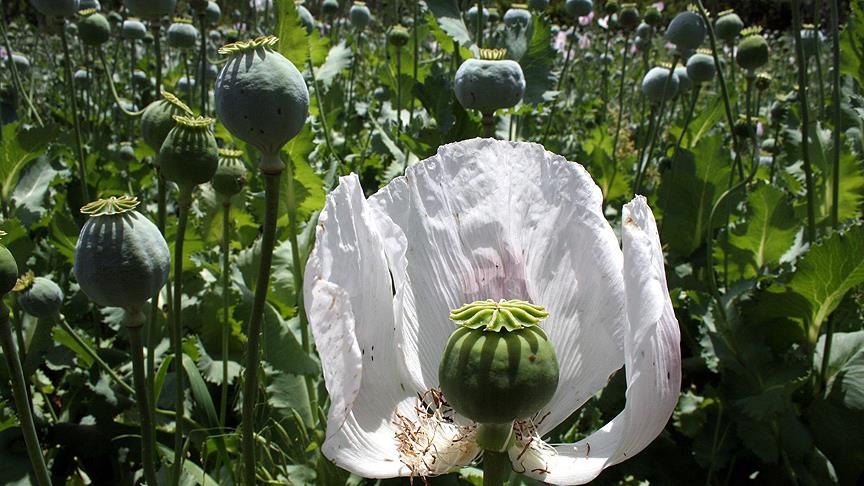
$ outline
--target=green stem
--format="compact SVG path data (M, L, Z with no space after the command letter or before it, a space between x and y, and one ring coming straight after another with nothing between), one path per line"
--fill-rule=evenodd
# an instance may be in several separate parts
M229 387L228 378L228 361L230 330L229 308L230 298L229 292L230 240L230 202L226 202L223 206L223 224L222 247L223 258L222 265L223 320L222 339L221 347L222 353L222 370L223 378L221 390L220 417L220 423L224 429L226 426L228 402L228 391Z
M556 91L558 92L558 96L556 98L556 103L553 104L548 117L541 144L545 145L549 135L550 135L555 116L559 105L558 101L562 99L561 90L564 78L566 77L571 58L573 43L569 36L567 36L566 41L568 47L565 56L564 62L560 76L558 80ZM566 104L566 98L564 101Z
M352 60L350 74L348 89L348 96L346 108L346 119L353 115L355 81L355 79L358 63L360 63L362 34L358 29L356 32L356 40L354 46L354 56Z
M741 163L740 153L737 139L734 133L734 117L726 82L718 52L716 36L714 30L712 21L704 7L702 0L697 0L697 6L700 14L707 28L708 36L715 65L718 66L717 74L723 98L726 116L735 155L735 164L738 167L739 175L743 176L743 167Z
M313 85L316 102L318 106L319 118L326 145L328 152L328 156L331 160L331 164L327 172L327 180L335 180L335 175L338 168L338 164L339 160L332 144L325 108L321 95L321 88L316 76L312 59L311 48L311 44L307 44L308 50L307 63Z
M644 160L640 159L639 163L640 165L634 185L634 195L639 194L644 176L654 151L658 134L661 130L663 120L665 112L667 97L672 80L674 76L674 67L679 59L677 54L673 56L669 74L665 80L655 126L649 138L648 148L644 155Z
M12 74L14 84L19 93L23 96L28 106L28 112L32 112L36 120L40 126L44 126L43 122L35 108L31 97L25 89L22 82L16 65L13 60L11 43L7 34L5 16L0 16L0 31L2 35L6 51L7 63Z
M801 142L803 165L805 176L807 207L807 241L811 243L815 242L816 231L813 172L809 152L809 129L810 123L808 99L806 63L801 36L800 0L792 0L792 13L796 56L798 64L798 77L799 91L798 96L801 113Z
M413 44L413 86L417 86L419 77L419 62L420 57L419 38L419 16L420 2L416 1L413 4L413 18L412 29L414 46ZM409 116L409 127L413 124L415 103L416 99L412 88L411 105Z
M395 141L398 148L401 144L400 140L402 127L401 120L401 97L402 85L401 76L402 54L402 47L396 47L396 68L396 82L397 86L396 101L396 139ZM406 159L406 165L407 163L407 157Z
M133 377L141 424L142 444L142 461L145 479L148 485L158 485L156 478L155 457L155 430L152 418L148 389L145 378L145 366L142 339L142 329L145 319L144 315L140 311L136 312L128 310L124 320L129 336L129 340L133 369Z
M208 95L207 68L207 21L205 11L199 12L200 38L200 65L201 69L198 81L200 88L200 107L202 115L206 114L207 110Z
M494 114L482 114L482 124L484 132L484 137L489 138L494 138L494 133L495 123Z
M841 100L840 77L840 45L839 12L838 0L830 0L831 29L833 41L832 46L832 77L833 93L832 97L833 133L833 141L834 149L832 155L833 168L832 183L831 223L835 228L839 223L839 183L841 140Z
M0 301L0 341L12 383L14 399L31 464L40 486L51 486L51 481L36 431L30 402L21 364L16 350L9 317L9 311L5 304Z
M261 324L268 291L273 252L275 245L279 203L280 180L284 166L278 159L278 154L265 155L262 164L270 167L264 172L265 184L265 218L263 224L261 247L261 256L252 309L248 324L245 377L242 414L242 437L241 448L243 452L244 484L251 485L256 484L255 442L255 425L254 420L256 400L258 392L257 379Z
M97 53L105 71L109 86L116 105L122 113L130 117L137 117L143 115L144 111L143 109L135 112L129 111L124 108L117 92L113 79L113 74L106 61L104 54L100 48L97 48Z
M607 27L606 31L603 55L601 62L603 67L601 95L603 102L603 108L601 113L605 113L608 100L608 68L609 64L605 61L608 54L611 38L611 28Z
M613 139L612 154L613 167L617 167L618 160L617 157L617 151L623 119L624 109L624 97L626 80L627 64L629 56L628 54L629 38L629 30L624 35L624 49L622 59L622 67L621 78L619 88L619 94L618 98L619 104L615 134Z
M175 389L175 417L173 483L178 485L182 468L183 454L183 428L181 424L185 412L184 407L184 393L183 376L184 372L182 363L183 353L182 297L183 263L184 256L183 252L189 209L191 205L192 188L181 188L178 203L178 215L177 232L175 237L174 270L174 301L172 310L174 357Z
M72 338L79 347L101 368L108 374L111 379L127 393L130 395L135 395L135 389L123 380L98 354L87 342L83 340L62 316L58 321L60 325Z
M69 101L71 105L71 113L73 120L76 148L76 153L78 157L78 173L81 185L81 191L82 203L86 204L89 200L88 188L87 186L85 161L80 123L78 115L78 110L77 101L74 89L74 81L71 68L71 59L65 26L65 21L61 21L60 29L61 33L61 39L64 57L64 67L66 75Z
M150 26L154 41L155 73L155 92L154 99L158 99L161 93L162 85L162 65L161 34L160 32L161 28L160 19L151 20ZM164 224L162 228L164 234Z
M483 486L503 486L509 477L512 468L509 456L506 452L496 452L485 450L483 453Z
M483 47L483 26L483 0L477 0L477 29L476 36L477 38L476 42L479 49Z
M685 114L685 120L683 126L682 131L676 144L675 154L677 154L681 147L685 136L689 128L689 125L692 120L692 115L695 109L701 89L701 83L695 85L688 111Z

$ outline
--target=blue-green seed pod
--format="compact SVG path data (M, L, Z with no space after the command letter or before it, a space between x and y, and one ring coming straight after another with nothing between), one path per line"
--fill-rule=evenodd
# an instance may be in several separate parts
M31 5L42 14L48 17L64 18L72 16L80 10L80 4L79 0L30 0Z
M662 16L659 10L654 6L649 6L646 10L644 17L644 21L649 25L653 27L659 27L662 19Z
M638 26L641 21L641 15L636 5L632 3L626 3L621 5L620 10L616 16L613 16L610 20L610 27L612 27L612 19L616 19L621 28L627 31L633 31Z
M190 191L196 186L211 180L216 171L219 159L218 146L210 126L216 121L205 117L174 116L176 124L171 130L163 143L159 153L159 162L162 173L166 179L177 183L181 189Z
M333 16L338 13L340 7L338 0L324 0L321 6L323 13L328 16Z
M28 272L19 285L17 301L25 312L40 319L51 318L58 315L62 306L64 297L63 293L59 286L50 279L42 277L34 277Z
M352 27L358 30L363 30L371 21L371 13L365 2L359 1L355 1L349 11L349 19Z
M9 250L4 246L0 244L0 296L3 296L10 292L16 286L18 278L18 269L16 260ZM1 232L3 236L6 234Z
M31 63L27 57L21 54L17 53L12 53L12 61L17 69L21 74L25 74L29 72L31 67ZM3 56L3 68L6 68L8 54Z
M278 40L273 36L252 41L230 44L220 49L220 53L231 56L221 71L216 83L215 96L215 105L218 118L234 136L254 146L266 155L276 155L284 145L301 131L307 119L309 110L309 95L304 78L293 63L271 48Z
M404 47L408 43L410 39L410 35L408 30L400 25L395 25L390 31L388 35L388 42L394 46L398 48Z
M641 90L648 100L653 103L661 103L664 98L664 88L665 90L665 99L667 100L672 98L677 94L679 86L679 81L677 77L673 72L671 80L669 79L670 69L663 67L654 67L644 76L641 86ZM668 88L665 87L668 79Z
M691 88L693 83L688 74L686 67L682 66L677 66L674 71L675 75L679 81L679 86L678 93L682 94L689 91Z
M593 10L593 2L590 0L566 0L565 7L568 14L573 17L580 17L589 15Z
M770 56L770 52L767 40L755 30L754 32L747 36L739 43L736 55L736 62L744 69L750 71L754 71L764 66L769 60Z
M191 49L196 47L198 43L199 31L192 23L191 19L185 18L175 18L174 21L167 30L167 42L170 47L178 49Z
M183 93L195 88L196 84L196 80L185 75L178 79L175 87L175 91L179 93Z
M89 70L85 68L79 68L73 75L73 81L76 86L81 88L85 88L89 87L92 82L93 76Z
M173 117L179 115L184 116L188 116L192 114L191 109L175 96L167 92L162 92L163 99L155 101L146 107L142 116L140 125L142 138L147 145L158 154L168 133L175 127L176 123Z
M464 108L477 110L484 114L493 114L496 110L513 107L521 101L525 91L526 83L521 67L517 62L504 59L507 50L482 49L481 54L481 59L469 59L463 62L457 71L455 78L455 91L457 99Z
M809 57L813 57L822 46L823 36L821 32L815 29L814 25L805 25L800 31L802 46L805 56Z
M213 1L209 1L205 10L205 17L207 21L210 25L217 25L221 19L222 13L220 8L217 2Z
M697 52L688 59L686 67L688 75L691 81L698 83L709 82L713 80L716 75L716 67L713 56L707 53Z
M695 49L699 47L703 42L707 32L706 27L701 16L695 12L685 11L675 16L668 26L666 32L666 39L673 44L680 50Z
M744 27L744 24L741 18L732 10L725 10L727 11L720 12L714 26L716 37L727 43L732 43L737 39Z
M308 35L313 32L315 25L315 21L312 15L308 9L305 6L297 4L297 12L301 23L304 27Z
M101 3L97 0L80 0L79 5L79 9L84 10L92 9L97 11L101 11Z
M110 25L106 17L92 9L80 12L83 17L78 23L78 36L85 45L95 47L100 46L109 40L111 31Z
M636 36L641 37L644 39L649 39L653 36L654 32L654 28L650 25L644 22L641 22L635 31Z
M242 191L248 179L248 173L245 165L242 159L243 151L224 149L220 149L218 167L213 177L210 182L219 197L224 202L230 201L230 198Z
M477 22L477 16L478 10L476 5L472 5L467 11L465 17L465 21L469 28L476 28ZM483 18L485 24L489 19L489 10L484 7L483 10Z
M172 15L175 9L177 0L123 0L124 6L129 10L131 14L141 18L151 19L169 16Z
M139 204L135 198L124 196L94 202L82 208L82 212L90 216L80 232L75 252L73 271L82 291L96 304L134 310L138 310L164 286L168 278L170 267L170 254L167 243L156 225L134 209Z
M121 37L128 40L141 40L146 36L147 30L144 24L139 20L130 18L124 21L121 28Z

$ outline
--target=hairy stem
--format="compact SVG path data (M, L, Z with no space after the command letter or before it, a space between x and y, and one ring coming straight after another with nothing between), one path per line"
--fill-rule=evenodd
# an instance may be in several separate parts
M142 461L145 479L148 485L157 485L155 462L155 443L154 439L155 433L154 424L152 419L148 388L145 378L145 367L142 338L142 329L145 318L140 312L134 313L128 310L125 322L129 336L130 349L133 367L133 379L140 418L142 439Z
M178 204L178 215L177 232L175 237L174 270L174 284L173 307L171 311L173 334L175 385L175 421L173 478L176 485L179 481L183 458L183 428L181 424L184 415L183 354L182 346L183 342L182 307L183 252L189 209L191 205L192 188L181 188Z
M74 81L71 68L71 57L69 49L65 23L60 25L61 39L64 57L64 67L68 84L68 93L74 129L76 148L76 154L78 157L78 173L81 185L81 191L82 203L85 204L89 202L89 197L86 178L86 170L81 129L78 114L77 100L75 94L74 85Z
M793 0L791 5L792 11L796 58L798 65L798 79L799 89L798 96L801 114L801 123L800 127L802 156L805 178L807 209L807 222L806 234L808 243L814 243L816 236L814 189L813 172L809 152L809 135L810 119L808 99L806 60L803 49L801 34L800 0Z
M220 423L225 429L227 417L229 380L228 379L228 361L230 330L229 307L230 301L229 288L230 244L230 202L226 202L223 206L223 213L222 262L223 326L221 339L222 363L222 370L223 378L221 390L220 415Z

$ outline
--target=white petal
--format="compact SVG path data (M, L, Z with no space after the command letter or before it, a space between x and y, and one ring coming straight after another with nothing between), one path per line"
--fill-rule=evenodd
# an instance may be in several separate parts
M516 470L526 469L525 474L550 484L583 484L593 479L605 468L628 459L646 447L664 428L675 406L680 390L681 373L680 366L679 328L672 307L666 283L662 252L654 218L644 198L640 196L624 207L623 218L624 276L626 299L627 328L625 339L627 386L625 409L604 427L578 443L555 446L554 452L541 446L528 445L526 452L515 446L510 454Z
M425 389L438 385L438 365L443 348L455 325L447 319L450 310L479 299L521 298L546 307L551 316L544 325L562 364L559 388L548 408L550 412L542 426L552 428L593 395L623 363L623 285L621 273L622 258L615 235L602 214L601 193L583 168L534 144L505 142L486 139L466 141L441 147L437 155L411 167L405 177L398 178L369 200L371 205L377 207L401 228L402 236L392 240L407 241L407 252L399 253L391 265L407 269L407 279L402 283L395 276L404 358L415 387Z
M378 478L406 475L410 472L400 461L394 420L397 408L410 409L414 404L414 391L404 386L400 379L401 360L394 341L395 327L390 275L375 217L365 201L356 176L352 175L341 180L338 188L331 193L319 220L316 245L308 261L305 274L304 294L309 321L321 359L327 389L332 401L328 416L327 436L321 450L337 465L365 477Z

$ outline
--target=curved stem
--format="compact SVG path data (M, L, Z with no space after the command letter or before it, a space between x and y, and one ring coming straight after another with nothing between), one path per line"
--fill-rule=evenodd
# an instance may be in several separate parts
M677 63L679 55L675 54L673 58L669 72L664 84L655 127L649 138L648 148L644 155L644 160L640 159L639 163L640 165L634 185L634 195L639 194L643 178L648 165L651 159L655 147L657 136L661 129L666 107L667 96L674 74L674 67Z
M183 340L182 313L183 252L189 209L191 205L192 188L181 188L178 203L178 215L177 232L175 237L174 270L174 289L172 313L174 356L175 390L175 421L173 478L176 485L179 481L183 458L183 428L181 424L185 412L184 405L183 365L182 364L183 352L182 348Z
M208 101L207 60L207 21L205 11L199 12L200 38L200 67L201 69L198 81L200 88L200 109L202 115L206 114Z
M692 115L695 109L701 89L701 82L694 87L694 91L692 95L688 111L685 114L685 120L683 126L682 131L676 144L675 152L673 153L677 154L682 146L683 140L689 128L689 125L692 120Z
M511 463L507 452L496 452L485 450L483 453L483 486L503 486L508 478L512 469Z
M248 322L245 376L242 415L242 437L241 448L243 452L244 484L251 485L256 484L255 442L255 427L254 418L256 401L258 392L257 379L259 356L261 323L263 316L269 284L273 252L275 244L279 202L280 181L283 170L272 167L264 173L265 183L265 219L263 224L260 262L251 314ZM269 155L264 155L265 163Z
M61 317L58 321L60 325L70 336L83 351L113 379L124 391L130 395L135 395L135 389L123 380L110 365L108 365L88 343L82 339L72 327L68 323L65 318Z
M19 417L21 427L30 461L40 486L51 486L50 477L36 432L31 406L21 364L15 346L9 318L9 311L4 303L0 300L0 341L12 383L14 399Z
M65 21L61 20L60 33L64 57L64 67L67 81L69 102L70 102L74 128L76 148L76 153L78 157L78 173L81 185L81 191L82 203L89 203L89 197L86 176L86 171L81 129L78 114L77 100L74 89L74 81L71 68L71 57L68 45L67 35L65 27Z
M624 52L622 58L622 68L618 99L619 105L615 134L613 139L612 156L613 167L617 167L617 151L620 135L624 110L624 98L626 79L627 61L628 63L629 30L624 35Z
M222 355L222 380L220 410L220 423L224 429L226 426L228 402L228 391L229 387L228 378L228 361L230 330L229 307L230 301L229 288L230 242L230 202L223 204L223 222L222 249L223 256L222 267L223 320L222 339L221 347Z
M145 379L145 366L142 339L142 329L145 318L140 312L133 316L128 310L125 322L129 336L130 349L133 367L133 378L141 423L142 445L142 462L146 481L148 485L158 485L156 478L155 457L154 424L152 419L148 388Z
M316 102L318 106L319 118L327 149L332 162L330 167L327 172L329 176L335 177L339 159L334 151L329 130L325 107L322 100L321 93L321 89L315 73L311 52L311 44L306 43L308 47L307 63L313 85Z
M794 35L796 56L798 64L798 77L799 91L798 96L801 113L801 142L803 165L805 177L807 208L807 242L814 243L816 236L816 231L813 172L809 152L809 128L810 124L807 82L806 59L804 54L801 33L800 0L792 0L791 6L792 10Z
M43 122L35 108L31 97L24 88L21 78L12 56L13 53L10 40L7 33L5 17L0 15L0 31L2 35L6 52L7 63L12 74L13 82L17 90L24 98L27 103L29 112L32 112L37 122L40 126L44 126Z
M832 41L832 78L833 92L832 96L833 140L832 166L833 170L832 180L831 223L835 228L839 223L839 183L841 140L841 99L840 76L840 41L838 0L829 0L830 6Z
M136 117L140 116L144 113L144 109L137 111L129 111L124 108L118 95L113 79L113 75L105 59L104 54L101 49L97 47L97 53L105 71L109 86L115 102L120 111L126 115L132 117Z

